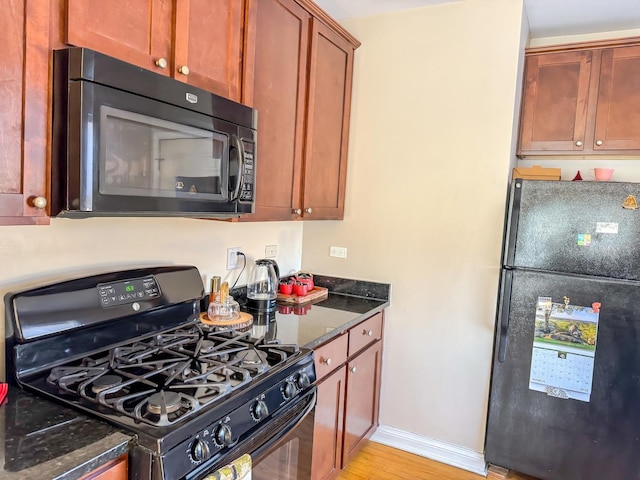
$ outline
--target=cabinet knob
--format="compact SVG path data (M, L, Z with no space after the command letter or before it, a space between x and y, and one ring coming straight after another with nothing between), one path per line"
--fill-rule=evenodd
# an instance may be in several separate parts
M155 61L156 66L157 66L162 69L166 68L168 64L166 59L164 58L160 58Z
M293 213L297 215L301 215L302 214L302 210L298 208L299 209L293 209L292 212Z
M180 73L186 76L189 75L190 70L189 70L188 66L184 65L185 66L182 66L178 69L179 73Z
M364 329L362 333L363 335L371 337L373 333L372 330L368 330Z
M307 214L311 214L313 212L312 208L309 207L305 209L305 211Z
M581 147L583 144L583 142L579 140L575 142L575 145L579 147Z
M596 143L597 146L599 146L603 145L604 142L601 140L597 140Z
M331 358L325 358L321 357L320 362L320 363L324 364L328 366L330 366L332 362Z
M47 199L42 196L38 196L33 198L32 202L34 207L38 209L44 209L47 205Z
M351 367L350 370L351 372L355 374L357 372L357 368L354 366L355 367Z

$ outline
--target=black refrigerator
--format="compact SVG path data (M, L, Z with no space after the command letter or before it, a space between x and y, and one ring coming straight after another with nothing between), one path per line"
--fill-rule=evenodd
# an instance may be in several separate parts
M635 183L516 180L511 184L504 241L485 446L485 458L488 463L547 480L640 480L640 208L640 184Z

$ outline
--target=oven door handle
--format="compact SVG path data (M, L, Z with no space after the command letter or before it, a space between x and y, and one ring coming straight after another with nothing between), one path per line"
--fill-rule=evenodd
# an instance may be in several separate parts
M288 422L285 429L284 428L268 438L265 443L253 450L243 442L235 442L235 449L228 451L223 455L231 461L246 453L250 453L254 465L258 464L268 453L278 448L281 442L286 439L288 434L298 428L301 424L316 407L317 395L317 388L313 387L312 391L306 393L303 398L310 397L306 406L292 418ZM228 463L217 458L209 464L204 464L199 467L182 478L182 480L202 480L215 471Z
M245 156L244 147L242 141L238 136L232 134L231 140L237 151L238 158L238 162L237 181L233 194L229 196L229 201L238 200L240 193L243 183L244 161L244 154Z

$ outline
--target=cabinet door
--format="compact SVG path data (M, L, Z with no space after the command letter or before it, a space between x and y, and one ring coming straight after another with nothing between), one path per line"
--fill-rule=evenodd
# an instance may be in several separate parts
M246 220L289 220L298 216L292 211L300 207L300 191L305 108L310 15L293 0L251 0L249 12L255 12L252 22L256 32L249 32L250 37L255 37L255 53L253 83L245 88L251 93L247 99L258 111L258 127L259 135L256 168L256 203L255 214Z
M128 459L126 454L111 461L99 468L89 473L85 476L80 479L82 480L127 480L128 476Z
M0 69L2 77L2 107L0 111L0 123L3 127L0 140L0 224L45 224L49 221L44 208L35 208L34 199L45 202L48 194L46 185L47 179L48 97L49 56L49 22L50 0L8 0L3 3L3 12L0 16L0 37L4 49L0 57Z
M180 80L236 101L240 101L241 72L243 45L244 0L181 0L177 2L174 44L175 59L174 76Z
M381 342L379 341L347 363L347 389L344 428L344 437L342 467L346 465L360 449L362 442L374 432L378 425L381 355Z
M640 95L640 46L607 49L602 52L601 68L596 119L594 150L598 151L619 150L640 150Z
M171 44L173 5L172 0L154 0L145 2L137 0L67 0L66 43L71 45L89 48L159 73L169 74L171 61ZM168 62L164 68L155 64L161 58Z
M343 425L346 367L343 366L320 383L318 386L314 428L312 470L312 480L326 480L335 478L341 470Z
M591 74L592 51L575 51L566 53L554 53L528 56L526 60L525 81L521 117L519 154L547 151L580 152L584 149L587 112L587 104Z
M309 74L309 89L306 142L304 169L303 203L305 219L342 219L344 211L349 123L350 113L354 47L347 41L322 23L314 19L312 23L311 52Z

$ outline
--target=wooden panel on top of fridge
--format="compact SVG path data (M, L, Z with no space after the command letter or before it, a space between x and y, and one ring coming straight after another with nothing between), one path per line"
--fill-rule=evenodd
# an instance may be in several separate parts
M312 38L309 74L309 93L307 123L307 143L305 151L303 202L305 219L343 219L349 126L354 48L352 44L322 23L314 19L312 23Z

